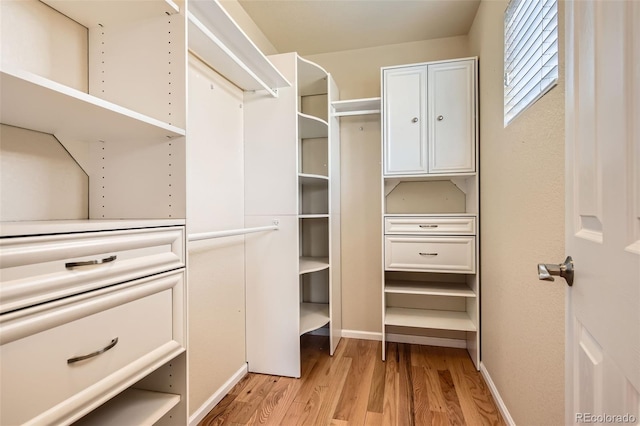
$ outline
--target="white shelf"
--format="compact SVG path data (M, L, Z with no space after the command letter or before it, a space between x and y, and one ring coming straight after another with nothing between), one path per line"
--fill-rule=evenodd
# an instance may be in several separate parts
M393 281L386 281L385 286L385 293L390 294L411 294L422 295L445 296L475 298L476 294L464 283L458 283L452 282L448 283L432 282Z
M346 116L366 115L371 114L380 114L381 106L381 100L380 96L375 98L367 98L336 101L332 102L333 111L333 115L337 117Z
M75 425L107 426L109 425L118 426L127 424L130 425L151 425L159 420L175 406L180 402L180 395L156 392L129 388L100 407L78 421Z
M124 22L136 21L152 17L160 17L175 14L179 12L179 8L173 1L169 0L140 1L136 0L122 1L80 1L58 0L41 0L45 3L75 21L88 28L96 27L99 25L107 26L120 24Z
M298 78L297 82L298 88L298 96L307 96L324 94L328 94L327 77L327 72L321 67L298 56L298 60L297 64L298 70Z
M87 219L85 220L66 220L44 221L2 222L0 222L0 237L10 237L69 233L119 230L186 225L184 219L127 219L119 220Z
M299 220L300 219L310 219L325 218L329 218L329 214L302 214L298 215Z
M0 86L2 90L0 120L4 124L51 134L61 139L68 139L81 142L118 141L129 143L138 141L153 142L162 142L172 138L185 135L185 130L109 102L88 94L24 71L2 69L0 73Z
M316 186L327 186L329 179L327 176L311 174L305 174L301 173L298 175L299 183L303 185Z
M458 331L467 331L474 332L477 330L475 325L466 312L416 309L387 307L385 314L385 325L435 329Z
M299 274L303 274L308 273L320 271L329 268L330 266L328 257L300 257L299 262Z
M197 56L230 81L245 91L260 90L265 90L277 97L277 88L292 86L236 23L217 0L193 0L189 2L188 23L188 48Z
M328 137L328 123L322 119L302 113L298 113L298 119L299 137L300 139L315 138L324 138Z
M304 334L322 327L330 322L329 311L329 304L313 303L300 303L300 335Z
M460 213L384 213L382 217L409 217L428 218L433 217L437 218L458 217L475 217L478 215L475 213L469 213L464 212Z

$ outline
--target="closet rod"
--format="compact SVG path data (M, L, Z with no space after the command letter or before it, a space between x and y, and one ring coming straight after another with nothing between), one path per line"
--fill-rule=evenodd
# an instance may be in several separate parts
M279 228L277 221L274 221L274 224L269 226L247 228L227 230L223 231L218 231L203 233L188 234L188 241L195 241L231 236L242 235L252 233L268 231L274 230L278 230Z

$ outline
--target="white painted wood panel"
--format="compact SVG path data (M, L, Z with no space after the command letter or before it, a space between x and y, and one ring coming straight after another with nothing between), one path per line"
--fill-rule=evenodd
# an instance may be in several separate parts
M387 70L383 70L383 116L384 175L405 174L424 174L428 173L427 124L425 120L427 104L426 97L427 85L426 66Z
M300 351L299 330L300 312L299 255L298 248L299 236L297 216L247 216L245 226L261 226L275 219L279 220L279 230L266 233L258 233L245 236L246 260L247 358L249 371L293 377L300 377Z
M638 113L637 82L633 77L640 57L637 22L640 17L640 8L636 2L567 2L566 9L567 94L566 123L566 251L573 259L576 272L572 288L567 286L566 339L566 424L578 424L588 422L609 423L615 421L633 423L640 420L640 253L628 247L633 238L633 223L637 221L636 198L628 192L638 184L631 180L638 176L634 157L638 144L636 129Z
M428 132L429 136L428 153L429 173L459 173L475 171L475 89L474 85L476 69L474 60L448 62L428 65L428 108Z

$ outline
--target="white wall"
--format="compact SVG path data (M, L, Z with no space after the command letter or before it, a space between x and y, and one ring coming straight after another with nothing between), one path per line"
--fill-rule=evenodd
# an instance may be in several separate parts
M507 0L482 1L469 36L472 52L480 57L481 229L482 233L481 252L482 289L481 297L482 360L517 425L545 425L562 424L564 419L564 281L558 279L554 283L538 281L536 263L560 263L564 258L564 116L563 42L561 45L560 84L504 129L503 122L503 18ZM563 40L562 3L560 9L560 40Z

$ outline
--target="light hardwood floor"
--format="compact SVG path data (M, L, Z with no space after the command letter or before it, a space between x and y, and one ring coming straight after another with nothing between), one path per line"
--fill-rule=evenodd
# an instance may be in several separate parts
M383 425L501 425L505 424L482 377L473 365L465 350L405 344L387 343L387 362L380 361L381 342L343 338L333 357L328 355L328 337L304 335L302 339L302 377L298 379L256 374L247 374L214 409L201 421L200 426L257 424L290 426L307 425L364 425L368 426Z

